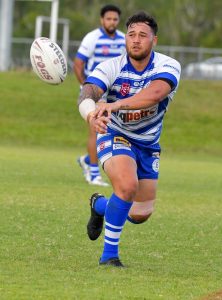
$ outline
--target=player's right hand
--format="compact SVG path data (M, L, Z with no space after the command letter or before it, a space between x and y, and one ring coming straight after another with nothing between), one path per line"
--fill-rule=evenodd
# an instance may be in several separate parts
M100 116L102 117L93 118L93 125L96 131L97 132L101 134L107 133L107 125L110 121L110 118L105 116Z

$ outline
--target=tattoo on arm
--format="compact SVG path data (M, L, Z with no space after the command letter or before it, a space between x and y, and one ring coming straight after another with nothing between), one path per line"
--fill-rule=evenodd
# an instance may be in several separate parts
M122 104L120 107L120 109L121 109L125 110L123 109L127 110L130 109L130 106L126 104L127 105Z
M80 95L78 99L78 106L84 99L88 98L93 99L96 103L100 99L104 92L97 86L93 84L85 84L82 89L80 93Z

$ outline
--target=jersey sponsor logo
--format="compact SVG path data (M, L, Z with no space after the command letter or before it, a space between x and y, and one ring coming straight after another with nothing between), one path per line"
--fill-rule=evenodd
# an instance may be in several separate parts
M105 148L105 142L101 142L99 146L100 151L104 150Z
M122 149L130 151L131 150L130 147L122 144L113 144L113 150L117 150Z
M143 80L139 82L137 81L136 81L132 84L136 87L140 87L138 86L143 87L144 83L144 80Z
M153 152L152 155L152 157L159 158L160 157L160 153L158 152Z
M178 72L176 73L180 73L179 69L177 69L177 68L173 66L168 64L164 64L163 67L166 67L174 69L176 71Z
M114 143L118 143L121 144L119 143L127 145L129 147L131 147L131 145L129 141L124 138L120 136L115 136L114 139Z
M126 96L129 92L130 90L130 84L128 83L122 83L120 90L120 92L122 96Z
M106 140L108 141L102 141L98 144L97 149L97 151L98 153L102 151L107 148L110 148L111 146L111 140Z
M155 159L152 164L152 169L156 172L160 171L159 170L159 159Z
M102 74L106 75L106 74L101 68L97 67L96 66L96 70L100 71Z
M84 45L81 45L81 49L82 48L88 51L88 47Z
M157 114L157 105L146 110L142 110L133 112L120 112L118 116L123 122L124 123L128 123L134 121L138 121L144 119L150 118Z
M111 44L110 47L110 48L115 49L119 48L117 47L119 46L115 44Z

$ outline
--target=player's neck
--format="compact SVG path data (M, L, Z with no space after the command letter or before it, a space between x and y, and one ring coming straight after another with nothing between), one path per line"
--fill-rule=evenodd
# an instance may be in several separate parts
M106 34L107 35L111 38L114 38L116 34L116 31L112 33L107 32L107 31L103 26L103 29Z
M131 63L135 69L136 70L139 72L142 72L147 66L149 62L150 58L150 56L147 57L142 60L137 60L130 57L129 58Z

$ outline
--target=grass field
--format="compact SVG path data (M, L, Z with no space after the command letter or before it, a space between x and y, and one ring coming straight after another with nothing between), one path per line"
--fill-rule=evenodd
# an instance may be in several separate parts
M221 246L222 226L222 204L221 200L222 188L222 162L221 117L222 105L219 92L222 87L222 82L183 81L167 116L162 140L163 150L156 211L150 221L142 225L137 226L127 223L121 238L120 252L122 260L129 267L122 270L98 268L98 262L103 242L102 238L95 242L88 241L86 234L86 224L89 214L88 197L98 189L86 184L75 161L79 154L84 152L86 128L75 107L75 98L78 93L78 85L71 75L62 86L54 87L45 85L30 73L0 73L0 236L0 299L79 299L114 300L118 299L135 300L174 300L221 299L210 295L222 290ZM111 188L98 188L107 196L111 194Z

